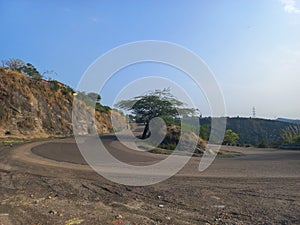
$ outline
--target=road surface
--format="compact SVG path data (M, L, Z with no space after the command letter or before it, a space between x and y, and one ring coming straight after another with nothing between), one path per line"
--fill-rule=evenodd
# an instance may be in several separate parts
M207 170L201 173L198 170L200 157L193 157L185 167L175 176L161 183L144 187L135 187L116 184L105 179L93 171L81 155L74 140L70 139L52 140L31 143L13 147L1 147L0 152L0 197L1 201L0 210L0 224L132 224L300 224L300 152L284 150L224 147L227 151L241 152L241 157L217 158ZM165 159L166 155L156 155L128 149L118 142L114 136L109 135L103 137L103 142L110 152L120 160L134 165L153 164Z

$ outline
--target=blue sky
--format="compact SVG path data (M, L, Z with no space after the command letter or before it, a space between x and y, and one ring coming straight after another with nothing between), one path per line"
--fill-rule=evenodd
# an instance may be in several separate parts
M200 56L214 73L224 96L228 116L251 116L252 106L256 106L257 117L274 118L279 117L300 118L299 90L300 74L300 1L288 0L214 0L201 0L129 1L102 0L98 1L19 0L0 0L0 26L2 31L0 37L0 55L1 59L19 58L34 65L42 72L46 70L53 70L58 73L52 77L70 85L75 88L84 72L93 61L111 49L126 43L143 40L160 40L172 42L186 47ZM182 82L178 75L174 76L175 71L157 66L150 67L146 65L128 68L116 75L101 93L103 104L111 104L117 94L128 82L138 79L140 75L161 75L180 83ZM187 83L185 87L199 99L199 108L205 114L209 115L209 108L205 105L202 92Z

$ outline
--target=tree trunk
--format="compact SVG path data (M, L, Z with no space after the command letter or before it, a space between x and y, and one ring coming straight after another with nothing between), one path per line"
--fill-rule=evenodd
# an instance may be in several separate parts
M142 139L146 139L147 137L147 136L149 129L149 122L147 122L144 129L142 136Z

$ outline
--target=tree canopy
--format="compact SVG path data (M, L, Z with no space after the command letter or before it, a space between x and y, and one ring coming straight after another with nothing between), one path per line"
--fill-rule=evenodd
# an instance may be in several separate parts
M149 123L152 119L156 117L169 118L175 119L184 116L190 116L195 115L197 110L192 108L186 108L184 103L175 98L170 92L169 88L161 90L156 90L152 91L147 94L140 96L138 96L128 100L123 100L114 105L118 108L130 111L134 116L135 122L141 122L145 124L145 128L142 137L144 140L148 135L149 127Z

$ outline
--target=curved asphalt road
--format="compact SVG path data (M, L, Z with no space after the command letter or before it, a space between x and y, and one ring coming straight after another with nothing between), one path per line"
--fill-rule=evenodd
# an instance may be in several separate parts
M52 142L43 144L32 148L33 153L46 158L61 162L66 162L85 165L87 164L79 150L79 149L75 141L66 143L62 142ZM100 136L101 140L105 147L113 156L119 160L130 164L139 163L143 163L152 164L157 162L165 158L165 156L153 154L147 152L143 152L130 149L119 142L115 135L104 135ZM91 146L94 150L98 148L97 141L96 143L98 137L91 137L86 140Z
M300 177L300 151L295 151L270 149L240 148L227 146L222 149L229 151L241 152L244 155L230 158L217 158L207 170L201 173L198 171L198 167L200 158L193 157L185 167L180 171L178 175L183 176L228 177ZM45 143L32 148L32 152L37 155L45 158L59 162L66 162L74 164L86 164L86 162L82 156L74 140L70 140L66 141L60 140ZM131 164L139 163L137 165L150 164L154 164L168 156L154 154L133 150L126 147L119 142L114 135L106 135L101 137L101 140L112 155L121 161Z

